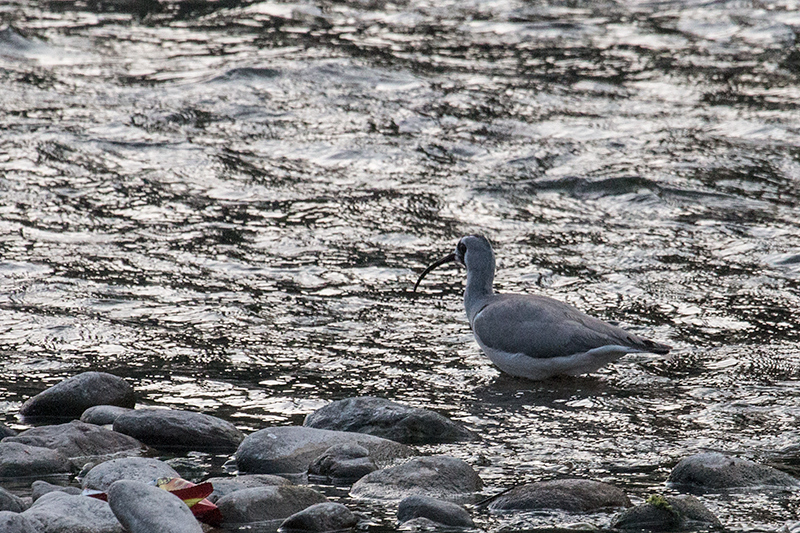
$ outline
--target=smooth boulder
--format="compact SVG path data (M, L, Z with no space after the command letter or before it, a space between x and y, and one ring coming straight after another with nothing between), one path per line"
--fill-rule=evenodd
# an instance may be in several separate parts
M216 503L223 517L224 523L235 524L284 519L314 504L326 502L327 498L320 493L308 487L292 485L284 486L258 487L239 490L218 499Z
M381 398L371 397L355 397L334 402L310 414L305 418L304 426L322 429L364 433L406 444L448 443L476 439L475 435L464 427L444 416L429 410L407 406Z
M236 462L240 471L250 473L277 474L306 473L311 462L333 445L342 444L356 444L369 450L370 458L379 466L387 464L396 459L410 456L414 454L412 449L402 444L370 435L326 430L294 426L261 429L247 436L240 445L236 453Z
M0 511L9 511L19 513L23 512L28 507L23 499L19 497L2 487L0 487Z
M5 533L41 533L37 528L37 524L33 522L21 514L9 511L0 511L0 532Z
M36 427L27 430L15 436L6 438L3 442L18 442L24 444L57 450L67 457L81 457L114 454L121 452L140 452L143 448L142 443L132 437L106 429L102 427L74 420L69 423Z
M220 498L238 490L259 487L289 485L293 484L288 479L273 475L265 474L253 474L251 475L243 475L232 477L220 477L210 478L205 480L213 485L214 491L207 497L213 504Z
M113 513L128 533L202 533L203 528L195 518L188 506L177 496L155 486L136 481L126 480L121 480L113 483L108 490L108 503Z
M131 408L109 405L97 405L87 409L81 414L80 419L83 422L98 425L110 425L121 415L133 410Z
M32 477L71 472L73 467L68 458L58 451L47 448L31 446L16 442L8 442L2 441L0 445L0 477Z
M155 479L180 477L178 473L166 463L153 458L129 457L115 459L98 464L89 470L83 480L83 488L105 491L115 482L119 480L130 480L148 483Z
M488 505L489 509L501 511L510 510L561 510L571 512L593 512L611 508L628 507L632 505L626 494L618 488L606 483L582 479L565 479L530 483L515 487L499 495Z
M672 531L694 531L708 529L722 529L722 525L717 517L706 508L698 499L691 495L669 496L653 495L645 503L624 511L615 518L612 524L612 528L625 530Z
M800 480L769 466L757 464L751 461L714 452L697 454L683 459L673 468L668 479L668 485L699 492L727 490L741 488L795 488L800 487Z
M34 502L46 493L57 491L73 495L81 494L81 489L74 486L65 486L53 484L42 480L35 480L31 486L31 497Z
M38 533L124 533L123 528L112 512L108 504L101 500L84 496L72 495L57 491L48 493L39 498L29 509L21 514L36 525Z
M397 516L400 523L405 523L415 519L423 518L440 525L450 527L474 528L474 523L465 508L455 503L421 495L413 495L402 500L398 506Z
M471 466L462 460L447 456L435 456L414 458L405 463L373 472L362 478L352 486L350 494L355 497L379 499L399 499L416 494L423 494L439 497L452 497L480 491L483 485L481 479Z
M140 409L121 414L113 423L114 431L129 435L150 446L160 449L185 450L226 453L235 451L245 436L231 423L216 417L202 413L189 411L168 409Z
M308 468L309 479L317 478L338 484L351 484L366 475L379 469L371 458L368 449L357 444L349 443L335 445L329 448L313 461Z
M332 502L325 502L312 505L286 518L279 527L279 531L301 531L318 533L340 531L354 527L358 522L358 518L343 504Z
M86 409L96 405L113 405L132 408L135 403L135 396L134 391L130 384L122 378L103 372L85 372L64 380L57 384L28 399L20 409L20 415L24 418L34 418L38 417L75 419L79 418Z

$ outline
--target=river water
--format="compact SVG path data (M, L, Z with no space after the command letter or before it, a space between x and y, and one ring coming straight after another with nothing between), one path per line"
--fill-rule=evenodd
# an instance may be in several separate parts
M480 471L488 496L521 482L576 476L612 482L638 501L661 491L672 465L693 452L716 450L763 462L800 476L800 221L800 5L796 0L710 2L450 0L348 0L307 3L189 0L9 0L0 5L0 406L6 424L23 430L15 415L25 398L81 370L103 370L130 378L141 404L200 410L230 420L245 431L302 422L304 415L335 399L371 394L443 412L481 434L481 442L423 447L422 451L462 457ZM436 270L415 294L410 289L424 266L453 249L459 236L482 232L496 245L499 291L546 294L676 348L670 356L632 355L590 376L537 383L501 376L475 345L462 309L463 270ZM771 531L800 516L799 493L744 491L702 496L703 502L733 531ZM580 522L603 527L611 515L474 514L479 528L491 531L559 527ZM369 517L368 528L394 529L394 505L351 501L343 491L341 501ZM224 459L199 455L172 459L196 479L221 470Z

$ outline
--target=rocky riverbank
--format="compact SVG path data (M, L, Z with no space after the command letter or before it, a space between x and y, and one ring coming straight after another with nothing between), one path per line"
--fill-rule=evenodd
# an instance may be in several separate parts
M232 455L239 474L208 479L213 489L207 500L219 508L222 530L250 524L289 531L338 531L356 527L362 519L353 510L298 480L350 486L350 498L397 502L397 520L403 529L457 528L476 529L475 517L484 513L565 512L576 514L615 513L610 526L620 530L696 531L722 529L722 523L703 502L703 494L738 489L800 491L800 480L766 465L713 452L688 456L673 467L665 487L668 494L631 494L607 481L565 478L518 485L488 497L478 470L461 459L443 455L423 456L412 446L446 442L471 442L479 437L469 429L437 413L376 398L362 397L336 401L307 416L304 426L268 427L246 435L229 422L205 413L168 409L135 409L134 388L122 378L91 371L66 380L27 400L20 411L23 421L33 426L19 433L0 426L0 477L31 486L20 495L0 488L0 531L7 533L110 533L195 532L216 530L207 524L201 524L183 500L153 484L156 479L184 477L183 473L158 458L161 453L209 452ZM800 526L790 523L781 527L788 533L800 532ZM101 493L107 501L86 496Z

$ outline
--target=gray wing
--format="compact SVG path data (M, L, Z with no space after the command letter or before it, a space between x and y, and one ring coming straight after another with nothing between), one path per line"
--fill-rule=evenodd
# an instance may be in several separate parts
M472 326L475 333L487 347L510 353L521 353L536 358L548 358L566 356L612 345L622 346L634 352L668 353L670 347L643 338L590 316L565 303L542 296L524 295L494 295L487 304L474 318Z

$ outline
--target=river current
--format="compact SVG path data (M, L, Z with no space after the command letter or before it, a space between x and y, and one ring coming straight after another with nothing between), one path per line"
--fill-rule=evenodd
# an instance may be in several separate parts
M77 372L100 369L128 378L138 391L140 405L200 410L230 420L246 432L273 425L301 424L306 414L336 399L368 394L442 412L482 435L479 442L423 447L422 452L462 457L481 473L486 497L521 482L580 476L614 483L639 503L653 493L670 493L664 481L675 462L696 451L724 451L800 475L800 52L800 4L795 1L679 1L349 0L304 3L191 0L9 0L0 7L0 419L24 430L16 415L24 399ZM484 233L496 247L498 291L543 293L675 348L669 356L632 355L589 376L531 382L500 375L475 344L462 308L463 270L436 270L415 294L412 286L425 265L453 250L460 235ZM800 516L798 492L741 491L701 497L732 531L773 531ZM489 531L608 525L611 516L474 512L477 527ZM353 501L342 491L331 494L367 517L369 529L394 530L396 504ZM221 472L226 458L195 454L170 460L195 480Z

